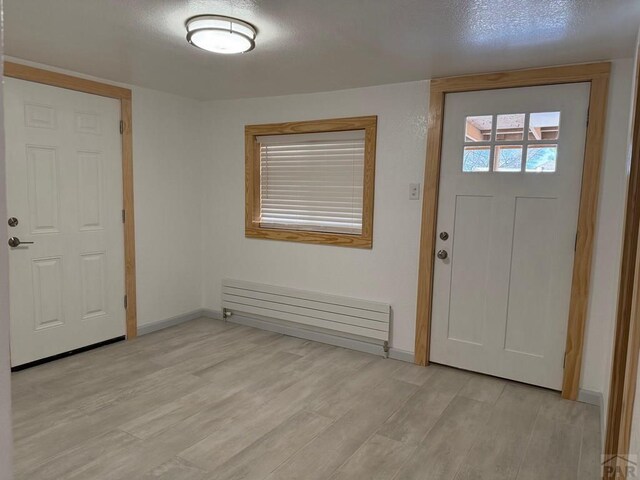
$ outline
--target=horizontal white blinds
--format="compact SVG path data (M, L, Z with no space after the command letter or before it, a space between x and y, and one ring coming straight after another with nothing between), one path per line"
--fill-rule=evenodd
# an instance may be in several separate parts
M315 231L358 234L362 232L363 186L365 137L363 129L358 131L266 136L258 137L260 148L260 225L272 228L301 229Z

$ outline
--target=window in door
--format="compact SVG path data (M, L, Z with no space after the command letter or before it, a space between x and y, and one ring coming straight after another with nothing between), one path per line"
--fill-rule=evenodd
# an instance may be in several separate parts
M466 117L462 165L463 172L471 173L476 172L551 173L556 172L558 155L560 118L560 112L530 112L524 113L487 114Z

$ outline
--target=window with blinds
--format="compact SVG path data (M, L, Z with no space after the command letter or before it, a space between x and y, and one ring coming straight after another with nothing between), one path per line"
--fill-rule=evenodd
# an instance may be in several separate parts
M353 234L358 235L362 233L363 215L363 191L365 156L365 129L352 131L260 136L256 138L259 146L260 176L259 222L261 227Z

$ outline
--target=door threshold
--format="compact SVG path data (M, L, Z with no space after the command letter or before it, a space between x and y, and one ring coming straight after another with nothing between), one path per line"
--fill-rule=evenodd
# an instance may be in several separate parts
M125 335L117 337L93 344L44 358L10 368L12 373L18 372L30 368L74 355L105 346L125 340Z

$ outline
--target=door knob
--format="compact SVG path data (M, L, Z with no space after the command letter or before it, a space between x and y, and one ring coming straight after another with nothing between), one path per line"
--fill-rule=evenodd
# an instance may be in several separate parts
M439 236L441 240L446 241L449 237L449 236L448 232L444 231L440 233Z
M448 254L446 250L439 250L437 253L437 257L442 260L446 259L448 256Z
M15 217L10 217L8 220L8 225L11 227L15 227L17 226L19 222L17 218Z
M32 244L35 242L25 242L21 241L18 237L10 237L8 241L8 245L13 248L20 246L22 244Z

